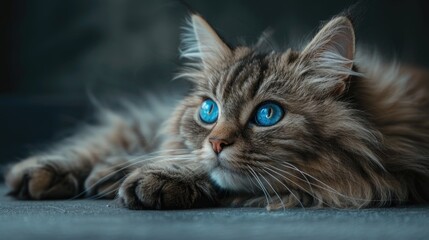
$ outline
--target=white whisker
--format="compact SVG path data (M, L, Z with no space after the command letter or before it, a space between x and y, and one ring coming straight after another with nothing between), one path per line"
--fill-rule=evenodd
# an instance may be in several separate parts
M255 172L251 167L247 165L248 169L249 167L250 172L254 177L255 179L258 183L265 196L267 204L268 205L270 201L269 202L269 198L271 198L268 193L267 193L265 188L259 178Z
M290 188L276 177L274 176L264 169L261 169L264 171L273 178L285 187L290 194L296 199L301 206L303 209L304 207L304 206L297 196L292 192ZM284 208L284 205L283 206Z
M178 160L182 162L190 159L192 157L191 153L186 155L166 156L157 156L149 158L146 157L149 155L145 155L133 158L128 160L127 162L111 166L109 170L113 170L119 166L123 166L123 167L109 173L98 180L90 186L85 189L80 193L69 199L69 200L73 200L76 199L89 192L104 181L108 179L119 172L127 170L131 167L135 166L144 162L154 162L156 161L158 163L163 162L176 161ZM158 152L164 153L171 152L169 151L160 151ZM141 160L137 161L135 161L139 159Z
M285 210L285 206L283 201L282 199L274 188L265 177L261 174L259 174L265 181L273 191L275 193L282 205L283 210ZM266 172L268 172L263 169L262 170ZM269 175L271 175L270 173Z

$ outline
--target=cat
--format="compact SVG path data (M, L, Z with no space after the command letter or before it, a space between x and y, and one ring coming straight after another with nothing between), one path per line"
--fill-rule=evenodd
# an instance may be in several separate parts
M100 110L99 125L85 127L77 134L54 146L49 150L30 157L12 166L5 178L12 195L19 199L74 199L84 195L95 198L116 198L124 206L131 209L185 209L203 207L264 207L271 210L298 207L360 208L390 206L409 203L427 203L429 198L429 75L423 71L383 62L377 58L355 50L355 31L349 16L338 15L323 25L311 41L301 50L273 51L257 45L233 47L226 43L201 15L192 13L184 32L181 54L186 63L178 77L193 82L193 89L172 109L172 100L125 104L124 111Z

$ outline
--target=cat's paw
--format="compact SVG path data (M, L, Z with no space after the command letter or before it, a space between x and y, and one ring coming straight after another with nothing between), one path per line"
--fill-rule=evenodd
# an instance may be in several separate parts
M44 199L62 199L71 197L76 195L79 190L79 186L77 178L70 173L60 171L60 170L49 163L54 163L57 161L61 161L62 159L52 156L47 156L45 157L34 157L27 159L12 166L10 170L6 173L5 180L6 184L10 189L10 195L20 199L33 199L37 200Z
M172 171L160 169L151 170L137 169L126 178L119 190L119 201L126 207L133 209L186 209L198 207L212 206L214 203L215 192L209 182L201 178Z

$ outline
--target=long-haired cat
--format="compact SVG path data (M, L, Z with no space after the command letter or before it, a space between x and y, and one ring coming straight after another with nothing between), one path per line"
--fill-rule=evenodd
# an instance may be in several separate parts
M85 127L78 134L43 152L14 165L6 175L6 182L13 196L20 199L70 199L85 195L108 198L117 197L124 206L133 209L177 209L218 206L255 206L273 209L296 207L321 207L354 208L429 202L429 77L424 72L384 63L355 50L354 28L348 17L338 16L327 22L307 45L299 51L289 49L283 52L268 50L258 45L230 47L200 15L192 14L183 36L183 48L180 56L188 61L179 77L192 81L193 89L172 109L172 100L129 104L124 104L124 111L101 110L99 125Z

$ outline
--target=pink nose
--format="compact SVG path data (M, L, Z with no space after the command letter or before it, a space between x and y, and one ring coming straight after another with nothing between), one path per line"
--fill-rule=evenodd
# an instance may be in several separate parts
M215 153L218 154L227 146L231 144L227 141L223 139L211 138L210 137L209 141L212 145L212 147Z

